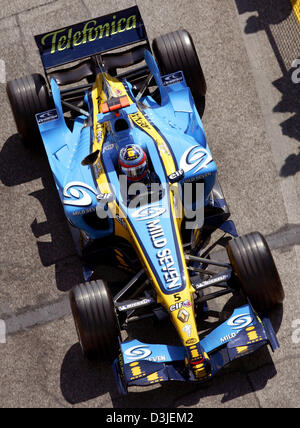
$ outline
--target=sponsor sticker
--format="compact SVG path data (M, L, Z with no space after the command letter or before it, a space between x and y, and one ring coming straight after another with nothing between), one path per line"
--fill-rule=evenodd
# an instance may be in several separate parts
M180 168L185 172L193 171L193 174L195 174L202 169L206 168L207 165L212 161L212 157L205 148L201 147L197 144L187 149L182 156L180 162Z
M48 111L36 114L36 118L37 122L39 125L47 123L58 120L59 118L58 114L56 109L51 109L53 110L48 110Z
M119 310L122 311L126 311L137 307L141 307L142 305L146 305L154 302L152 301L154 300L147 298L146 298L142 300L137 302L128 303L118 307Z
M192 339L188 339L185 343L187 344L185 345L192 345L196 343L197 341L197 339L193 338Z
M144 359L154 362L161 362L166 360L166 356L164 355L152 355L152 352L147 345L139 345L128 348L124 353L127 357L136 361Z
M90 207L92 208L84 209L79 211L75 211L71 214L74 216L80 216L91 213L96 211L96 208L94 207Z
M145 40L147 36L145 31L143 22L138 7L136 6L130 8L92 19L40 35L34 37L39 49L45 69L70 62L102 52Z
M250 325L253 321L253 319L251 315L247 314L240 314L242 315L237 315L233 317L232 317L227 321L227 325L229 325L232 329L236 329L240 330Z
M92 199L90 195L87 190L91 192L97 196L97 192L92 187L85 183L79 181L75 181L67 184L63 191L63 197L64 195L63 204L65 205L78 206L82 207L92 205Z
M147 222L148 232L151 238L154 247L159 249L156 254L161 270L163 274L164 281L166 282L168 289L176 288L182 285L180 275L176 267L175 262L170 249L166 248L167 242L162 226L160 224L159 219L158 219Z
M111 144L104 145L103 147L103 151L109 151L113 149L114 148L114 144L111 143Z
M162 77L162 82L163 86L167 87L181 82L184 80L183 77L183 73L180 71L173 73L163 76Z
M184 307L189 307L191 306L191 302L188 300L186 300L182 302L178 302L173 305L172 304L169 308L170 312L174 312L173 311L181 309L184 305Z
M183 307L178 313L177 317L181 322L186 323L188 320L190 315L189 314Z
M136 360L144 359L148 357L152 354L152 351L145 345L138 345L129 348L125 351L125 355L128 357L133 359Z
M108 203L112 202L115 198L113 193L99 193L96 198L98 200L96 201Z
M94 172L96 179L98 179L103 171L100 161L99 160L94 164L93 165Z
M141 221L146 220L147 220L158 217L165 213L166 209L157 205L152 206L140 208L133 213L132 216L134 218Z
M238 333L233 332L232 333L225 336L220 339L220 342L223 343L224 343L234 338L237 334Z
M190 324L185 324L185 325L182 329L182 331L186 333L189 336L187 337L191 337L192 327Z
M176 171L168 176L169 181L172 183L179 181L184 177L184 170L182 169L180 169Z

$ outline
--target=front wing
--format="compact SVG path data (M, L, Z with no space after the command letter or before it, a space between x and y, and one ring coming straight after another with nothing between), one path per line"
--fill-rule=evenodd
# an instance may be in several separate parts
M113 362L113 370L120 392L126 395L128 386L144 386L171 380L189 382L207 381L225 366L236 359L254 352L264 345L270 344L273 351L279 347L274 330L268 318L260 319L249 303L248 304L239 308L235 309L231 317L200 341L201 346L209 356L211 366L209 374L200 378L195 378L193 373L185 363L186 351L183 346L173 346L141 343L137 340L132 340L121 343L121 352L119 358Z

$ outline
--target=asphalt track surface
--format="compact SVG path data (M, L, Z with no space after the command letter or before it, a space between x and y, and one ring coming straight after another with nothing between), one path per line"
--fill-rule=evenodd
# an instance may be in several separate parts
M193 36L208 83L207 105L204 120L209 144L219 168L220 180L240 235L257 229L266 236L276 261L286 293L284 305L276 310L271 316L281 347L274 355L265 348L231 365L205 387L188 384L167 383L146 389L134 388L126 398L118 397L110 367L104 364L92 365L82 359L67 300L67 291L74 285L82 281L80 267L46 160L30 155L22 146L7 102L4 83L0 83L1 103L0 131L1 251L0 318L6 321L7 343L0 343L0 407L72 407L129 408L162 407L166 408L241 407L299 407L300 384L299 380L300 332L296 330L300 325L300 205L300 125L299 86L292 82L292 62L299 54L300 36L298 23L288 0L197 0L181 1L137 0L150 38L185 27ZM45 32L134 5L135 1L89 0L0 0L0 59L4 61L7 80L43 70L34 44L33 35ZM139 335L144 331L151 337L151 325L140 326L135 333ZM215 309L222 309L225 301L212 302Z

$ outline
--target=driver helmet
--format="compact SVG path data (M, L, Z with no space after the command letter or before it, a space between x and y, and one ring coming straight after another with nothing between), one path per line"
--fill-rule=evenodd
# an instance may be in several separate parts
M148 163L146 154L144 150L138 145L134 144L130 144L121 149L119 155L119 165L120 169L127 177L128 181L133 182L140 181L146 178L148 169Z

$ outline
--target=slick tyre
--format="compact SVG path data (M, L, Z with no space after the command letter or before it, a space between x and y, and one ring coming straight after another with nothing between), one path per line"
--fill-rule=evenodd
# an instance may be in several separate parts
M84 356L90 360L101 359L101 360L112 361L117 357L119 348L120 329L114 306L113 300L109 290L105 282L101 280L96 280L75 286L70 292L69 297L73 316L79 340Z
M152 45L153 51L158 63L161 73L166 74L170 74L179 70L183 71L187 84L190 88L200 117L202 117L205 109L206 82L203 71L191 36L186 30L179 30L174 32L155 38Z
M52 108L52 103L49 94L46 82L43 76L39 74L34 74L22 78L9 81L7 85L7 93L17 128L18 132L20 135L25 146L31 149L35 150L41 147L41 138L35 116L38 113L46 111Z
M260 313L264 313L268 311L278 304L282 303L284 299L284 293L280 278L272 256L271 252L265 239L259 232L254 232L244 236L231 240L227 246L227 251L233 270L244 293L249 299L255 310Z

